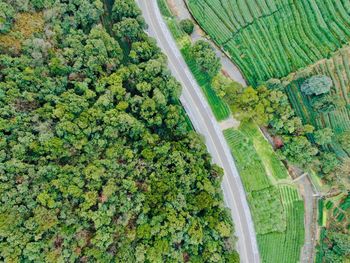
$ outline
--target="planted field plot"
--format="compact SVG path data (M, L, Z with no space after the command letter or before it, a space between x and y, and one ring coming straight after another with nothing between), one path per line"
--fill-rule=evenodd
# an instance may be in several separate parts
M227 140L232 152L246 191L257 235L260 254L263 262L275 263L280 262L294 263L299 261L300 252L304 239L303 208L303 203L296 189L291 186L282 184L287 181L288 174L285 168L277 158L271 147L264 139L257 126L252 124L242 123L238 130L230 129L224 131L225 138Z
M323 206L322 210L319 210L319 217L322 217L322 226L320 234L319 243L317 247L318 251L316 257L316 262L333 262L332 258L342 258L339 256L343 256L349 259L349 250L345 250L341 249L343 244L349 244L348 238L350 234L350 194L340 194L340 195L326 199L322 200ZM335 253L336 257L333 257ZM346 261L340 261L345 263ZM337 236L337 238L333 237Z
M225 138L228 142L237 165L245 188L247 192L258 191L271 186L268 179L261 159L255 150L254 146L252 142L247 135L239 130L229 129L224 131Z
M246 134L252 141L255 149L261 159L265 169L268 175L272 175L276 180L280 179L284 179L289 177L288 173L285 167L282 163L277 157L275 152L269 143L265 138L260 131L254 124L250 123L243 123L239 129Z
M176 41L184 59L194 77L201 88L215 116L218 121L224 120L228 118L230 114L229 108L225 102L217 95L213 88L211 84L212 80L207 73L201 71L199 67L193 58L190 54L190 40L187 34L183 31L168 5L167 0L157 0L160 11L165 20L170 31L172 35Z
M271 78L280 78L286 76L290 73L313 63L323 58L327 58L349 41L350 37L350 0L302 0L298 1L282 0L187 0L190 10L201 26L217 44L225 49L243 72L248 82L253 85Z
M197 64L190 54L189 48L190 47L186 46L180 50L186 62L197 82L202 89L213 112L217 120L220 121L228 118L230 114L229 108L225 102L218 96L211 85L212 79L206 73L202 72Z
M286 214L286 228L284 232L273 232L266 234L257 236L261 257L263 262L273 262L294 263L299 262L301 248L304 242L304 229L303 225L304 221L304 208L303 201L301 201L296 190L289 187L284 187L280 189L282 198L283 199L285 192L294 192L295 197L287 202L283 202Z
M320 61L303 71L300 71L298 75L303 76L292 81L286 90L293 107L297 114L302 118L305 123L309 123L318 128L323 128L328 127L332 129L336 135L339 135L346 131L350 130L350 49L348 46L341 49L332 56L332 58ZM312 106L312 97L306 95L301 92L300 88L306 77L313 75L324 75L329 77L332 79L333 85L330 92L330 96L333 96L333 101L339 100L335 108L329 111L316 111ZM335 140L330 147L340 156L345 156L350 153L348 149L342 149L338 143Z

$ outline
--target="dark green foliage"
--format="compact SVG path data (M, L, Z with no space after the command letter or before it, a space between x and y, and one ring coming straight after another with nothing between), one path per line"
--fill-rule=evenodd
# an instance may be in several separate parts
M24 51L16 56L0 55L0 261L11 262L182 262L188 260L202 262L238 262L238 256L234 249L233 228L229 212L223 205L221 186L222 170L213 164L200 137L188 128L178 102L181 88L166 68L166 60L154 43L142 30L144 26L139 10L133 1L116 1L113 10L114 28L121 29L126 21L134 21L113 38L100 24L103 8L101 1L73 1L68 5L58 0L54 3L60 11L46 10L54 14L46 23L47 32L39 32L25 43ZM129 29L136 34L124 35ZM40 8L40 1L34 1L36 7Z
M334 205L332 201L327 201L326 206L327 210L331 209L333 206Z
M157 0L157 3L159 8L162 15L166 17L171 18L173 17L172 13L168 6L167 0Z
M186 63L191 71L197 82L202 89L216 118L219 121L223 120L228 118L230 114L229 108L226 103L222 100L220 98L212 85L211 86L212 79L207 73L203 72L190 53L190 46L188 45L181 49L181 52L184 58Z
M322 95L311 98L311 105L314 111L320 113L329 113L341 108L345 106L344 100L338 97L340 96L334 95Z
M335 230L331 229L327 230L324 230L323 238L321 235L321 242L322 240L321 246L319 249L323 259L323 262L343 262L343 259L350 256L350 235L344 233L338 232L334 229Z
M194 28L194 24L192 20L190 19L183 19L185 20L181 20L179 24L183 31L187 33L189 35L191 35L193 32Z
M324 205L324 201L323 199L319 199L318 202L318 225L321 226L322 226L323 222L323 213Z
M15 11L11 5L6 3L7 2L0 1L0 34L2 33L6 33L10 30L11 26L15 13Z
M212 77L216 76L219 71L221 67L220 61L218 57L217 57L213 48L209 43L203 40L199 40L191 47L190 51L192 56L196 62L203 72L205 72L211 77Z

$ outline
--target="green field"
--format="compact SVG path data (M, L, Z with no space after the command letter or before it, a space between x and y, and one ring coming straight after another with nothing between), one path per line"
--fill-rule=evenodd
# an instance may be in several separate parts
M282 262L293 263L298 262L300 255L300 251L304 241L304 229L303 220L304 214L303 202L296 189L292 186L291 181L285 168L274 153L272 148L260 132L257 126L252 124L242 123L238 130L230 129L224 131L225 137L229 144L246 191L251 210L257 236L260 253L263 262L276 263Z
M328 127L332 129L335 135L332 142L323 149L335 152L337 156L342 158L350 156L350 150L342 148L336 138L345 131L350 130L350 49L348 45L350 38L350 0L302 0L296 1L284 0L187 0L189 8L200 25L209 35L213 40L227 52L242 71L248 83L254 86L271 79L282 79L283 86L287 85L285 90L295 111L305 124L310 124L319 129ZM312 109L311 102L314 97L305 95L299 90L305 79L314 75L325 75L331 78L334 83L330 93L336 99L342 101L335 109L324 112L317 112Z
M318 128L323 128L328 127L332 129L336 135L338 135L345 131L350 130L350 51L350 47L344 47L337 52L329 59L322 60L303 71L301 71L296 75L301 77L297 77L287 86L286 90L291 103L297 114L302 118L305 123L309 123ZM319 113L314 111L311 106L311 97L305 95L300 91L300 87L306 77L307 77L313 75L325 75L330 77L333 82L333 87L330 94L335 95L343 101L344 106L331 112L323 113ZM344 157L350 154L350 149L342 149L338 143L335 140L330 146L335 153L342 157Z
M213 88L211 84L212 80L207 74L201 71L194 60L189 53L189 46L184 46L181 50L183 57L196 80L199 85L202 89L213 112L215 117L219 121L224 120L228 118L230 114L230 110L226 103L217 95Z
M265 81L271 78L280 78L286 76L290 73L309 65L321 59L329 57L350 40L350 0L304 0L300 1L282 0L188 0L188 5L193 15L201 26L217 44L225 49L242 71L248 82L254 85L261 81Z
M171 11L166 0L157 0L161 12L174 39L175 39L184 59L194 77L201 88L214 114L215 118L219 121L224 120L228 118L230 114L230 110L226 103L221 99L217 95L214 90L211 84L212 80L207 74L201 71L194 60L189 53L191 42L190 38L187 35L181 28L177 19L171 12Z
M343 241L339 240L332 240L328 235L334 235L334 232L337 232L346 237L350 236L350 194L341 194L340 195L333 197L322 199L320 199L319 204L319 224L321 228L320 235L318 242L316 258L316 263L326 262L330 262L335 254L336 259L338 254L347 254L347 258L349 259L349 250L340 251L339 247L340 247ZM348 242L348 238L345 237L345 242L349 243ZM348 262L346 258L341 258L346 262Z

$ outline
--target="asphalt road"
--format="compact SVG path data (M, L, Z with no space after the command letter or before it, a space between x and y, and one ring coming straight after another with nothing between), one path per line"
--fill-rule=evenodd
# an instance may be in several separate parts
M241 262L248 263L253 263L260 262L253 222L242 183L238 173L229 149L218 124L205 98L183 59L180 52L177 47L175 42L165 24L158 8L156 0L137 0L138 4L142 11L145 19L149 26L148 31L151 37L155 37L159 46L168 57L168 64L172 73L182 85L183 91L180 99L197 132L203 135L208 150L211 155L214 162L223 168L225 173L222 186L226 205L231 209L232 217L235 224L235 232L238 239L237 248L241 258Z

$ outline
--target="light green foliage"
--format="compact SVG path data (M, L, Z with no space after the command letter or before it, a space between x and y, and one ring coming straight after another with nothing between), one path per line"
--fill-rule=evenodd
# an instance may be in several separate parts
M22 51L13 57L1 51L0 56L0 241L0 258L4 262L183 262L187 260L202 262L238 262L230 213L224 206L221 189L222 169L212 164L202 139L189 127L179 102L181 87L167 70L165 57L143 30L144 26L140 11L133 0L116 0L110 17L106 19L102 2L93 0L75 1L70 2L55 0L55 10L43 10L49 16L45 21L48 34L41 30L27 36ZM31 10L49 8L51 2L35 0L22 7ZM115 29L116 35L109 34L111 28ZM15 13L20 13L16 0Z
M257 236L261 257L263 262L279 262L294 263L300 261L300 250L304 243L304 205L297 192L295 189L288 187L281 187L280 190L281 198L286 215L286 228L285 233L273 232L263 235L259 235Z
M279 104L273 105L274 101L272 101L270 96L270 92L265 86L261 86L256 89L250 86L246 88L242 88L241 86L237 86L229 85L226 89L226 94L224 98L230 106L231 110L236 117L241 120L246 121L253 121L259 125L267 125L272 118L273 117L274 109Z
M234 82L229 78L225 76L221 73L218 73L212 80L212 86L215 91L220 98L224 98L226 94L226 90L240 90L244 88L238 83ZM234 85L234 87L229 87L230 85Z
M201 70L209 75L211 78L217 75L221 67L220 61L218 57L217 57L213 48L207 41L201 40L199 40L192 45L194 46L191 46L190 51L191 55L198 65Z
M340 161L337 157L335 153L329 152L325 152L320 155L320 164L321 172L324 174L329 174L335 171L336 168L340 165Z
M314 135L316 143L320 145L325 145L331 143L333 134L333 131L329 128L323 128L325 129L318 130L314 132Z
M306 95L314 95L316 96L327 93L329 92L333 84L332 79L326 76L320 75L322 76L313 76L305 80L303 84L301 86L301 91Z
M286 179L290 177L284 165L278 158L274 150L270 144L263 135L258 127L252 123L245 123L247 122L241 124L240 129L243 132L248 136L253 143L255 150L260 157L265 168L267 174L274 176L276 180L281 179Z
M350 131L348 131L341 133L339 136L339 142L341 143L342 147L348 151L350 151Z
M260 157L256 152L253 144L251 140L243 133L239 130L229 129L224 131L225 137L229 144L231 150L234 157L240 173L245 188L247 192L256 191L269 187L270 184L268 179L265 174L265 170Z
M251 196L249 196L250 202L250 206L252 209L254 219L255 226L258 231L258 234L266 234L272 232L284 232L286 228L286 222L285 220L286 216L282 206L281 200L278 198L279 194L278 189L274 187L270 187L259 191L255 191L251 193Z
M336 183L342 191L347 193L350 188L350 158L347 158L343 159L341 164L337 166L334 172L329 176L333 179L332 182L334 184Z
M263 262L287 262L294 263L299 260L300 250L304 241L303 207L303 203L297 191L293 187L276 185L280 179L286 180L288 176L286 169L278 159L276 155L258 130L256 125L247 123L243 123L238 130L229 129L224 131L225 138L228 142L234 157L248 197L248 201L251 209L258 241L259 249Z

